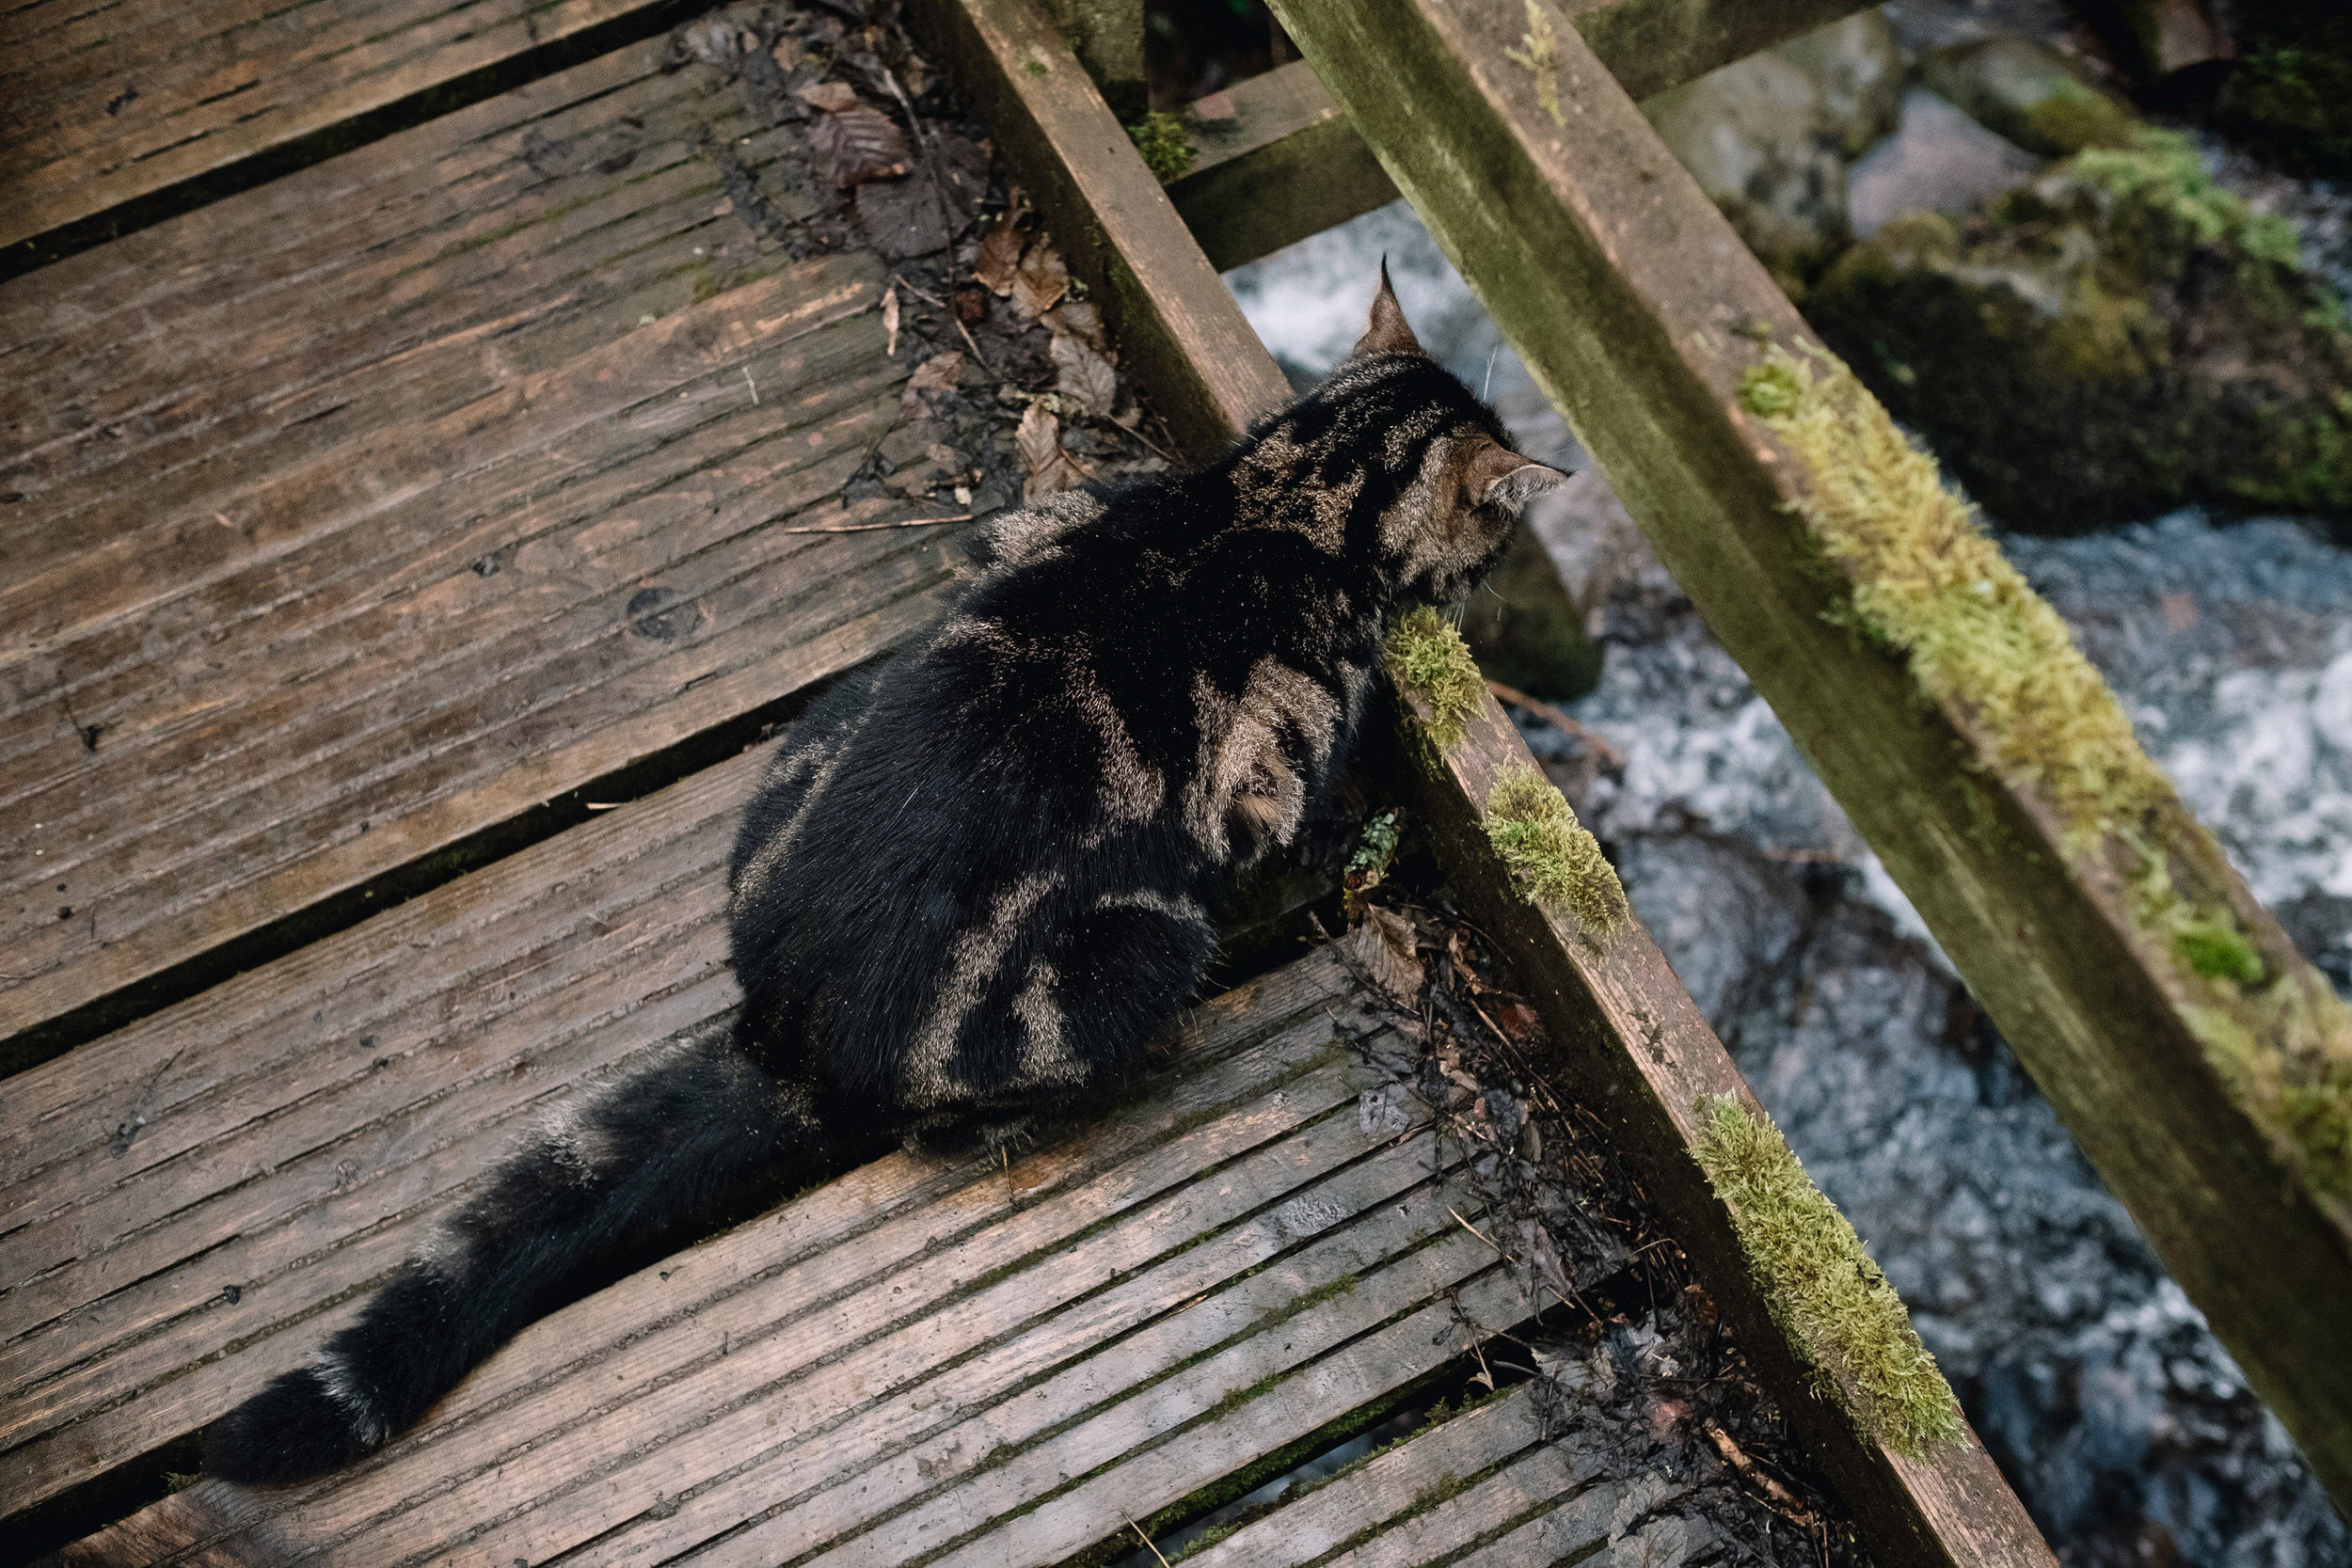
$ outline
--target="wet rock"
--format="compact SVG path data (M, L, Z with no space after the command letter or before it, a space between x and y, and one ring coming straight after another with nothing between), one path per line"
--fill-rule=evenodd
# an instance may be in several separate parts
M1847 251L1807 297L1807 316L1902 421L1920 431L1979 501L2008 525L2071 533L2191 502L2352 515L2352 340L2334 294L2304 267L2292 229L2256 213L2208 177L2195 148L2179 136L2145 131L2130 150L2090 150L1957 222L1931 214L1902 216Z
M1854 234L1868 237L1900 214L1916 211L1957 214L2018 186L2041 169L2042 161L1981 125L1935 92L1916 87L1905 92L1899 130L1854 164L1849 182L1849 223Z
M1774 50L1735 63L1645 102L1642 108L1671 150L1725 213L1761 260L1791 281L1820 261L1846 237L1846 160L1893 125L1901 62L1886 22L1875 11L1865 11Z
M1919 61L1920 82L1987 128L2027 151L2060 158L2091 147L2125 147L2139 121L2125 104L2090 81L2083 70L2054 50L2014 35L2002 35L1931 52Z

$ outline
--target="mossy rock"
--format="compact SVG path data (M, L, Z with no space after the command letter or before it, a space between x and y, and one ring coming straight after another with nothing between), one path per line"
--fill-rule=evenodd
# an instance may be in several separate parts
M1919 63L1920 83L1948 100L1979 123L2014 143L2044 157L2064 157L2092 147L2118 148L2130 145L2140 124L2136 115L2123 103L2085 78L2066 57L2032 40L2010 35L1994 36L1931 52Z
M2047 532L2074 533L2196 501L2233 511L2291 510L2352 520L2352 342L2339 301L2302 264L2291 230L2215 185L2184 138L2142 130L2129 150L2090 150L1957 222L1924 213L1899 219L1844 253L1807 297L1807 316L1901 421L1923 434L1949 470L2000 523Z
M1506 684L1546 699L1568 700L1584 695L1598 683L1600 654L1587 634L1581 613L1565 590L1544 546L1532 529L1522 526L1483 589L1473 592L1462 621L1463 635L1483 672Z

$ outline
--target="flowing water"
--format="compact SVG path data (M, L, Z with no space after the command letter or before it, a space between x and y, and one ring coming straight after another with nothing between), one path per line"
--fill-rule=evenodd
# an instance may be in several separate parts
M2352 1532L1981 1014L1895 887L1734 662L1722 651L1600 484L1563 491L1537 524L1572 585L1597 601L1606 656L1600 687L1570 710L1627 753L1621 774L1597 769L1557 731L1529 731L1616 863L1638 910L1816 1178L1856 1223L1962 1394L1972 1421L2068 1563L2352 1565ZM2121 696L2144 742L2260 895L2342 988L2352 982L2352 555L2291 518L2217 526L2186 513L2074 541L2004 536L2004 548L2065 618ZM1577 464L1582 454L1419 223L1401 202L1228 276L1232 292L1295 380L1318 374L1347 352L1384 253L1409 317L1433 354L1492 397L1530 453Z

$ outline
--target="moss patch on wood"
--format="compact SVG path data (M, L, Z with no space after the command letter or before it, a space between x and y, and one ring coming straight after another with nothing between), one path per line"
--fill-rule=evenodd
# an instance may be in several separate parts
M1404 617L1390 630L1382 659L1392 678L1425 703L1429 714L1423 724L1430 739L1441 750L1460 744L1467 733L1467 724L1485 693L1484 679L1463 638L1433 608L1422 607Z
M1805 1351L1823 1393L1843 1401L1866 1436L1916 1458L1965 1439L1962 1414L1948 1385L1913 1327L1900 1299L1866 1250L1850 1222L1816 1186L1770 1118L1758 1121L1735 1098L1724 1096L1700 1101L1706 1130L1692 1150L1730 1212L1741 1247L1772 1314Z
M1630 909L1619 879L1591 833L1581 824L1560 790L1534 767L1522 764L1498 777L1486 801L1484 828L1524 897L1569 912L1588 935L1602 939L1623 928L1630 919Z
M2171 969L2172 990L2209 1060L2317 1193L2352 1200L2352 1014L2308 965L2265 962L2254 935L2221 900L2175 886L2174 864L2213 864L2219 857L2145 752L2105 681L2075 646L2065 626L1983 534L1970 510L1842 362L1816 350L1802 357L1772 345L1743 375L1740 402L1777 435L1804 471L1802 510L1820 552L1842 570L1850 594L1835 614L1905 662L1921 691L1964 718L1994 774L2046 803L2058 820L2062 852L2077 870L2119 874L2127 885L2126 913L2144 949Z
M1165 185L1182 177L1190 170L1197 154L1182 116L1171 112L1155 112L1126 127L1127 135L1154 176Z

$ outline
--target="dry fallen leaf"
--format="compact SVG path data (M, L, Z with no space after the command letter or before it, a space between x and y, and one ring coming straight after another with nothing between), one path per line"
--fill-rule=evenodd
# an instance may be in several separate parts
M1093 477L1062 448L1059 437L1059 420L1041 404L1032 404L1016 430L1016 450L1025 472L1024 499L1032 502L1081 484Z
M797 68L803 57L802 48L798 40L789 35L783 35L778 37L771 50L771 55L780 70L787 73Z
M1409 1008L1418 1006L1423 977L1423 966L1417 951L1415 934L1407 922L1388 909L1376 905L1366 907L1364 923L1349 937L1351 954L1359 967L1392 1000Z
M885 289L881 304L881 318L886 333L886 356L895 357L897 341L900 325L900 308L896 282Z
M823 114L810 126L807 138L814 172L838 188L846 189L872 181L894 178L907 172L907 147L899 127L881 112L862 103L838 112Z
M1076 336L1056 334L1048 351L1057 370L1056 388L1079 401L1091 417L1107 417L1117 404L1119 390L1116 371L1104 356Z
M1055 307L1067 292L1069 281L1067 268L1057 252L1041 238L1025 252L1014 275L1011 290L1012 301L1025 319L1037 319Z
M928 359L913 372L907 384L906 391L912 395L932 391L953 391L959 384L966 357L961 351L946 351Z
M1010 293L1024 242L1013 214L1009 213L981 241L974 267L974 277L1000 298Z
M840 113L857 105L858 100L854 90L848 84L839 82L825 82L798 89L798 96L812 106L829 113Z
M1066 297L1044 316L1045 323L1054 333L1074 335L1097 350L1107 350L1100 309L1092 303Z

